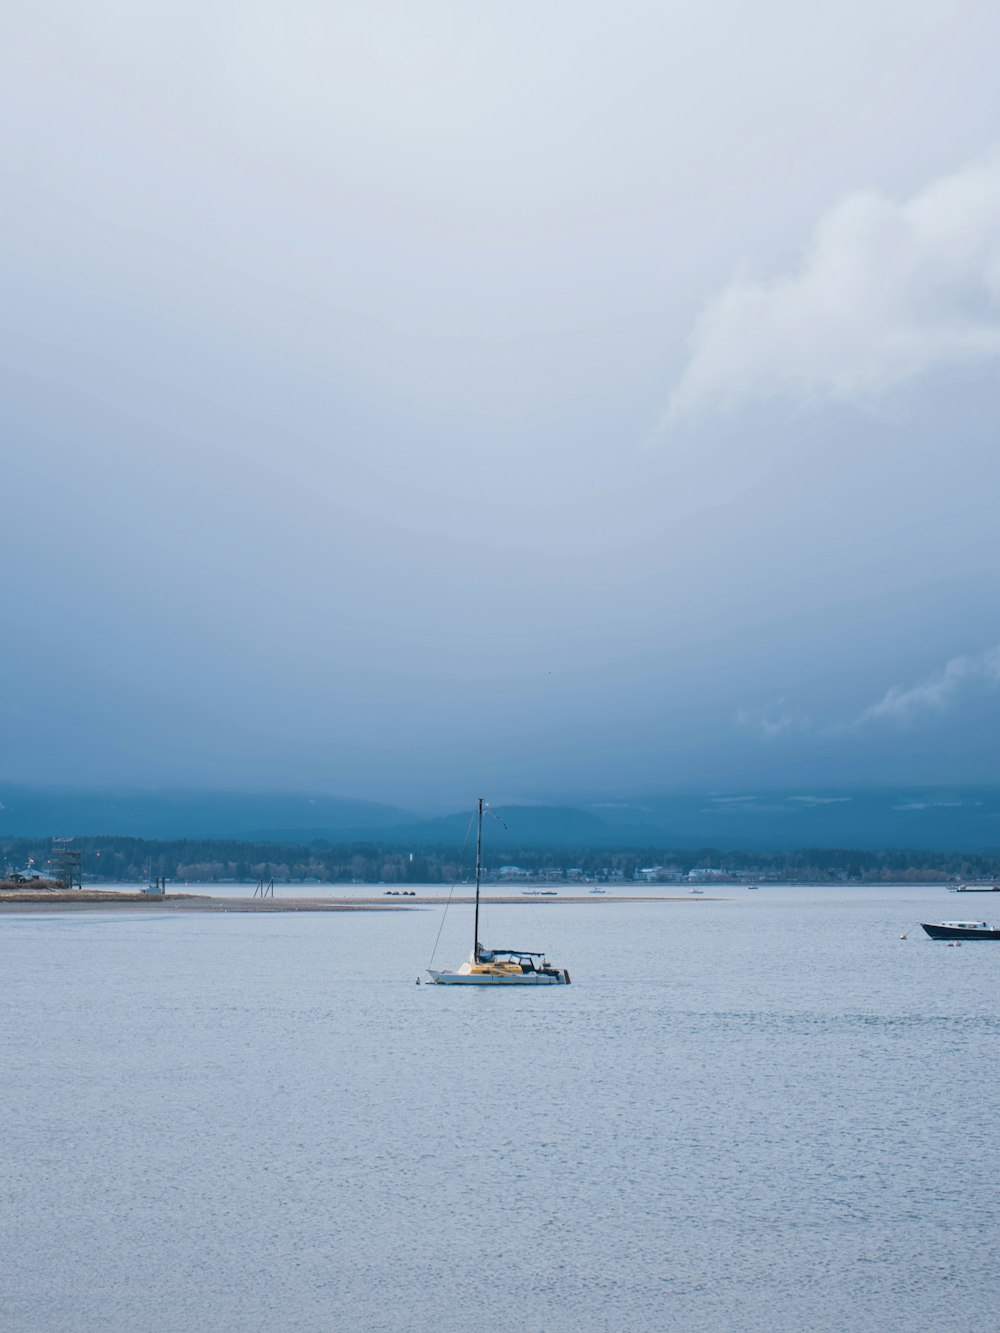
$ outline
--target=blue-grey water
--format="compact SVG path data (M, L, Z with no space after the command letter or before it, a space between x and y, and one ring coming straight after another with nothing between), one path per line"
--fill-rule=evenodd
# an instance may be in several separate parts
M937 888L765 888L667 903L530 904L490 909L482 937L498 946L543 948L572 971L573 986L542 991L417 987L442 919L439 902L413 912L267 915L105 912L2 916L2 1160L0 1328L11 1333L235 1333L346 1330L451 1332L510 1324L531 1333L667 1330L731 1333L875 1330L879 1333L986 1333L1000 1328L995 1142L1000 945L934 945L913 927L920 917L990 916L991 896L957 898ZM468 949L468 909L451 908L437 962L456 965Z

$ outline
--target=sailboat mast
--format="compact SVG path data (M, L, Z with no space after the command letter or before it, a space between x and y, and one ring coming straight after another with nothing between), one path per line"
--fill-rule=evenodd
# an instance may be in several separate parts
M478 928L480 897L481 867L481 846L482 828L483 800L481 796L478 800L478 813L476 859L475 911L474 922L473 961L479 963L479 935Z

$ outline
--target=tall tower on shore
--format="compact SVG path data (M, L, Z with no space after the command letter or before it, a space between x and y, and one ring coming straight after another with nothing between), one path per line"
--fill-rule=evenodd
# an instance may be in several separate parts
M54 878L65 887L71 889L75 887L82 889L82 851L72 846L73 839L53 837L51 841L50 864Z

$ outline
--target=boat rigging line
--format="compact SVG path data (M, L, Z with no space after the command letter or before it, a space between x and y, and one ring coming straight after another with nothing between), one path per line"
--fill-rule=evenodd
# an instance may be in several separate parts
M473 814L470 818L462 850L460 855L458 871L451 884L439 925L439 927L428 966L433 964L448 910L451 904L454 891L463 868L470 838L475 815Z

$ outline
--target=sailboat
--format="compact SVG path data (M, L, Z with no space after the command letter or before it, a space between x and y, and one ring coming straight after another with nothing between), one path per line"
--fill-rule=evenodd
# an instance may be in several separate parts
M479 941L479 917L482 864L482 828L484 801L480 796L478 800L474 923L472 951L469 958L458 970L428 971L432 983L442 985L544 985L571 984L568 970L549 964L542 952L513 949L486 949Z

